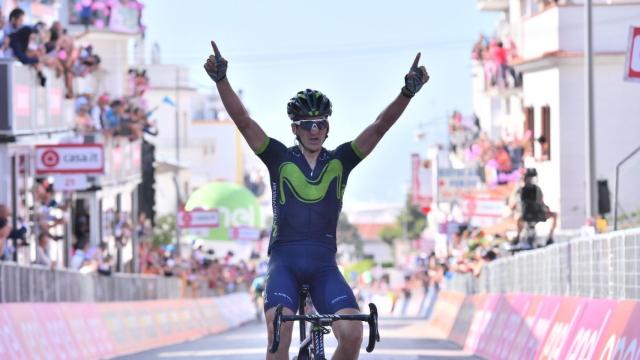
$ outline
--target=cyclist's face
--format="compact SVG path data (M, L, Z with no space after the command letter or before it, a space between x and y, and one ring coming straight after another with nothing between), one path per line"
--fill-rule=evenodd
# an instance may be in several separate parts
M304 147L313 152L320 150L327 136L329 128L329 124L326 118L314 118L310 119L304 119L297 121L292 124L292 132L299 137L300 141Z

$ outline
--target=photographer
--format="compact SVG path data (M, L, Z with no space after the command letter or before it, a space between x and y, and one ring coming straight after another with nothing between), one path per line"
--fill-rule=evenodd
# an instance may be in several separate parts
M557 213L551 211L549 207L544 203L543 192L537 184L537 170L534 168L528 168L524 175L524 184L515 192L515 201L512 202L512 209L519 213L517 217L517 235L513 242L517 242L524 227L525 222L532 223L544 222L551 218L552 222L546 245L553 244L553 235L557 221Z

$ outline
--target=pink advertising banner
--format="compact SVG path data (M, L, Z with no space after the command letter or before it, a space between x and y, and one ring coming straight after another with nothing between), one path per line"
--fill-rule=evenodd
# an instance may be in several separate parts
M570 330L566 341L559 355L561 359L569 358L570 359L589 359L593 358L597 344L615 308L617 302L612 300L589 300L583 314Z
M502 295L491 294L487 295L483 306L478 309L474 315L464 347L467 352L476 353L483 337L486 337L485 333L489 324L492 320L495 311Z
M640 342L640 304L636 301L620 301L617 304L605 328L600 337L595 353L595 358L603 360L622 359L636 359L640 358L640 348L638 345Z
M565 343L569 337L571 330L580 318L589 301L585 299L577 297L567 297L560 300L562 301L557 314L545 339L542 347L538 347L536 359L560 359L560 355Z

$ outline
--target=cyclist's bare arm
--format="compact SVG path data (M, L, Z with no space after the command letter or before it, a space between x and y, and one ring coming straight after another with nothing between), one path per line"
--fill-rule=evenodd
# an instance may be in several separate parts
M402 92L382 111L376 119L373 124L369 125L355 140L355 144L360 151L366 156L372 151L385 134L399 118L408 105L411 99L430 78L424 66L418 66L420 57L420 53L418 53L411 67L410 71L405 77L405 87L402 88Z
M215 82L221 99L226 110L253 151L257 151L263 144L267 136L266 134L256 121L252 119L236 93L231 86L226 75L227 64L227 60L222 57L214 41L210 41L215 55L210 55L204 67L208 74Z

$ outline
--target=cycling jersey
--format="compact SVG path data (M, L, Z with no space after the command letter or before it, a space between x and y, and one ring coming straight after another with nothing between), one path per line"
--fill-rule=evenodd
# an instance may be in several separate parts
M310 166L298 146L288 148L278 141L268 137L256 153L268 168L272 188L273 224L268 252L270 255L274 247L289 244L309 244L320 245L336 253L336 230L344 192L349 174L354 167L365 157L353 142L344 143L331 151L321 148L314 170Z

